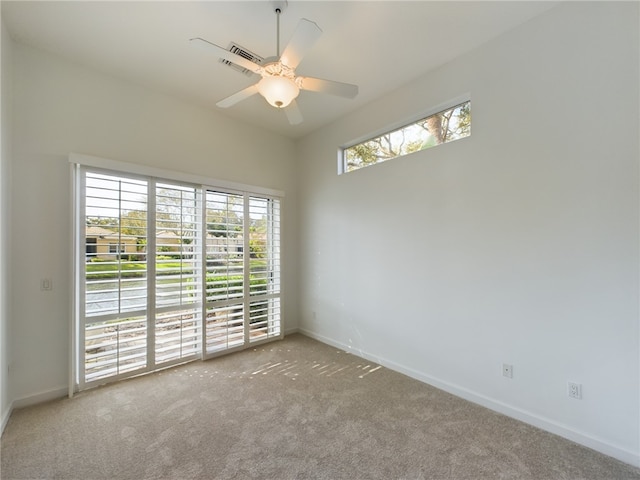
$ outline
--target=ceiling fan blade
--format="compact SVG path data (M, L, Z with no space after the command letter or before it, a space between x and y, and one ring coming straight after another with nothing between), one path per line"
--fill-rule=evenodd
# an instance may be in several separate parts
M201 38L198 37L190 39L191 44L199 48L213 52L215 54L221 58L247 69L255 73L259 73L260 66L256 63L252 62L241 56L233 53L219 46Z
M258 89L257 84L254 84L216 103L217 106L221 108L226 108L230 107L243 100L257 93L258 93Z
M291 125L296 125L302 123L303 119L301 112L295 99L288 105L288 106L284 108L285 113Z
M304 56L322 34L322 31L317 24L304 18L300 20L292 37L285 48L280 58L281 63L293 69L295 69L301 61Z
M358 86L350 84L316 78L310 77L296 77L300 82L302 90L312 91L330 94L347 98L355 98L358 93Z

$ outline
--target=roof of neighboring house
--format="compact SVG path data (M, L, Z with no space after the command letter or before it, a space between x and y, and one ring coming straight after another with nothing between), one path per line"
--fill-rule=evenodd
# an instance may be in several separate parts
M87 226L86 229L86 237L96 237L115 238L132 239L137 237L130 235L124 234L120 234L111 230L98 226Z
M179 237L174 231L162 230L156 232L156 237L180 238Z

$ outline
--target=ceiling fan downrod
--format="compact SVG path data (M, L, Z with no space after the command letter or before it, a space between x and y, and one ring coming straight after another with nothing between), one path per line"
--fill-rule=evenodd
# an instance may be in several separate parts
M280 19L281 9L276 7L275 11L277 20L276 33L276 57L280 58Z
M288 0L273 0L269 3L271 3L277 18L276 25L276 57L279 58L280 56L280 14L285 10L288 5Z

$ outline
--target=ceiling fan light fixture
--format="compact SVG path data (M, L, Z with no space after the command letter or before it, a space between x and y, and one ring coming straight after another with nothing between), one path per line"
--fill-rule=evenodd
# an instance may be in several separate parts
M299 94L300 89L295 82L288 78L280 76L265 76L257 84L258 91L267 101L271 105L277 108L286 108Z
M239 51L230 51L197 36L191 39L192 44L213 51L226 63L234 64L254 74L262 77L259 81L217 102L216 105L221 108L227 108L257 93L261 94L270 105L279 109L284 109L290 124L296 125L302 122L302 115L295 101L301 90L325 93L353 99L358 93L358 86L317 78L296 76L296 69L307 52L318 39L322 31L316 23L304 18L300 20L291 38L282 52L280 52L280 39L279 16L287 5L287 0L270 0L276 12L276 56L267 58L259 62L253 61L254 54L246 55Z

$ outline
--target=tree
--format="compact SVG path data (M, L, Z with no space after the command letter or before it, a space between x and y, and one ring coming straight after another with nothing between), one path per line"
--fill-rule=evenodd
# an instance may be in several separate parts
M236 237L242 234L242 219L234 212L216 212L207 214L207 230L210 235L217 237Z
M470 101L430 116L399 129L350 147L344 150L347 172L366 166L437 145L470 135Z
M221 195L219 199L212 200L208 198L207 203L212 205L208 205L206 218L207 226L207 232L211 235L217 237L236 237L242 234L243 217L238 213L242 211L241 197L230 195Z
M118 219L116 218L107 217L91 216L86 216L86 226L100 226L107 229L112 229L108 227L118 226Z
M431 142L427 141L424 148L445 143L449 141L468 136L470 132L470 101L451 109L438 113L416 123L433 137Z
M133 210L127 212L122 216L120 224L120 230L122 234L130 235L138 237L146 237L147 219L147 212L142 210Z
M349 170L381 162L405 154L406 137L405 130L401 129L396 131L387 133L364 143L357 145L345 150L347 158L347 165Z
M251 223L249 227L250 232L249 241L249 247L251 258L258 258L262 259L267 257L267 226L266 217L263 216L259 219L252 219Z
M370 141L356 145L345 150L348 171L365 166L377 163L378 159L376 145Z

